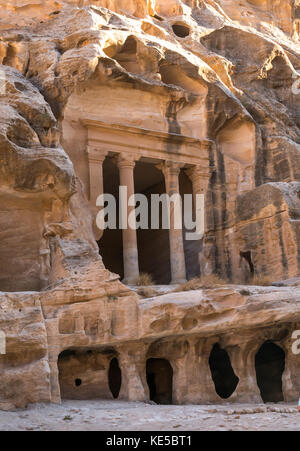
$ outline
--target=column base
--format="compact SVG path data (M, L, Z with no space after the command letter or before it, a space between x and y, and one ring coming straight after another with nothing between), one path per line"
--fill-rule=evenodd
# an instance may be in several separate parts
M171 281L170 285L179 285L183 284L187 282L187 279L178 279L180 280L175 280Z
M131 279L132 278L123 279L122 282L124 285L130 285L135 286L136 284L136 282L138 278L138 276L137 276L135 277Z

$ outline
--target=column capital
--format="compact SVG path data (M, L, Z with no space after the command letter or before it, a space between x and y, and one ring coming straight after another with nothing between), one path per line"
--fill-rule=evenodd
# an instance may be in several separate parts
M121 153L112 158L114 162L118 167L119 169L124 168L130 168L134 169L135 165L136 165L136 161L138 161L140 157L134 154L128 153Z
M157 168L163 172L165 176L170 175L179 176L181 168L182 168L186 165L183 163L176 162L170 161L165 161L156 166Z
M105 159L109 152L101 149L97 149L91 146L88 146L86 152L87 153L89 162L94 163L103 163Z
M198 166L194 166L190 168L187 168L185 171L186 174L190 179L193 183L202 180L202 181L206 181L209 179L210 175L210 171L209 167Z
M192 183L193 187L194 194L206 193L207 190L209 185L210 173L210 169L207 167L199 166L195 166L185 170L186 175L188 176Z

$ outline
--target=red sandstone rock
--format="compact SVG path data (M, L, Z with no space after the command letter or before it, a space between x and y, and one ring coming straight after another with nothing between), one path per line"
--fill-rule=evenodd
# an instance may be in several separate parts
M0 409L12 409L36 402L60 402L62 396L77 399L114 396L130 400L184 403L237 402L296 400L300 396L299 357L292 353L292 332L300 328L299 254L300 170L299 94L296 82L299 77L299 1L287 0L218 0L125 0L21 2L0 0L0 61L1 65L0 120L0 330L6 334L7 353L0 356ZM206 223L203 243L187 243L177 233L148 235L123 235L124 253L121 234L101 234L95 227L95 199L104 189L116 193L119 173L132 189L135 165L135 191L161 194L164 190L206 194ZM134 258L135 268L151 273L157 283L166 284L192 276L216 274L239 285L168 294L143 300L121 282L117 273L123 276L122 254L128 271ZM275 288L246 286L256 276L263 276L278 284ZM281 362L265 372L262 368L270 353ZM269 391L263 387L266 372L275 380ZM156 395L152 390L156 376ZM286 353L280 361L280 349ZM159 378L164 370L168 378Z

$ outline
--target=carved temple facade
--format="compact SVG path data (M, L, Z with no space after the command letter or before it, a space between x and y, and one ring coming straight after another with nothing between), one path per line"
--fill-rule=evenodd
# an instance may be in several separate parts
M166 193L170 196L180 194L179 177L182 170L190 180L194 197L198 194L205 194L208 186L210 172L209 165L209 150L212 144L209 140L201 140L173 133L167 133L146 129L115 124L110 124L90 119L86 119L82 121L87 130L88 138L87 152L89 173L89 197L91 206L95 207L98 196L104 193L105 160L109 159L118 168L119 185L127 187L128 198L136 193L134 172L137 162L145 163L143 172L147 170L147 165L151 165L157 168L163 175ZM171 284L183 283L187 278L187 273L184 249L184 242L182 230L176 230L171 217L171 226L169 232ZM125 283L134 285L139 276L140 270L137 239L137 232L130 228L122 230L124 276Z

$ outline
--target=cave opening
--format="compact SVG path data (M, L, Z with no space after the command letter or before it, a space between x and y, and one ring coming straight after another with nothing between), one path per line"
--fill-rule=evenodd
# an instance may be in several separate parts
M173 380L173 370L171 365L168 360L164 359L151 358L147 360L146 369L147 381L149 388L150 396L150 400L154 401L155 403L160 404L168 405L172 404Z
M76 387L80 387L82 384L82 380L80 378L76 378L78 379L75 379L75 385Z
M226 350L222 349L219 344L215 344L212 349L209 359L209 364L213 381L215 385L216 392L221 398L226 399L230 397L234 393L239 382L239 378L235 374L231 364L230 358Z
M110 363L109 372L108 371L109 386L114 399L118 399L120 391L122 383L122 375L121 370L119 366L119 362L117 358L113 358Z
M118 398L120 392L122 381L122 376L115 350L111 349L86 349L69 349L62 352L58 357L59 382L61 399L79 400L102 399L114 399Z
M172 25L173 33L174 31L175 35L181 38L184 38L190 35L190 29L186 24L182 23L176 23Z
M252 251L248 251L242 252L241 250L240 254L241 258L245 259L249 267L250 273L252 277L254 274L254 265L252 261L251 252Z
M280 402L284 400L282 385L282 377L285 367L285 353L283 349L271 341L266 341L260 348L255 357L255 365L257 382L262 398L265 403L270 402Z

